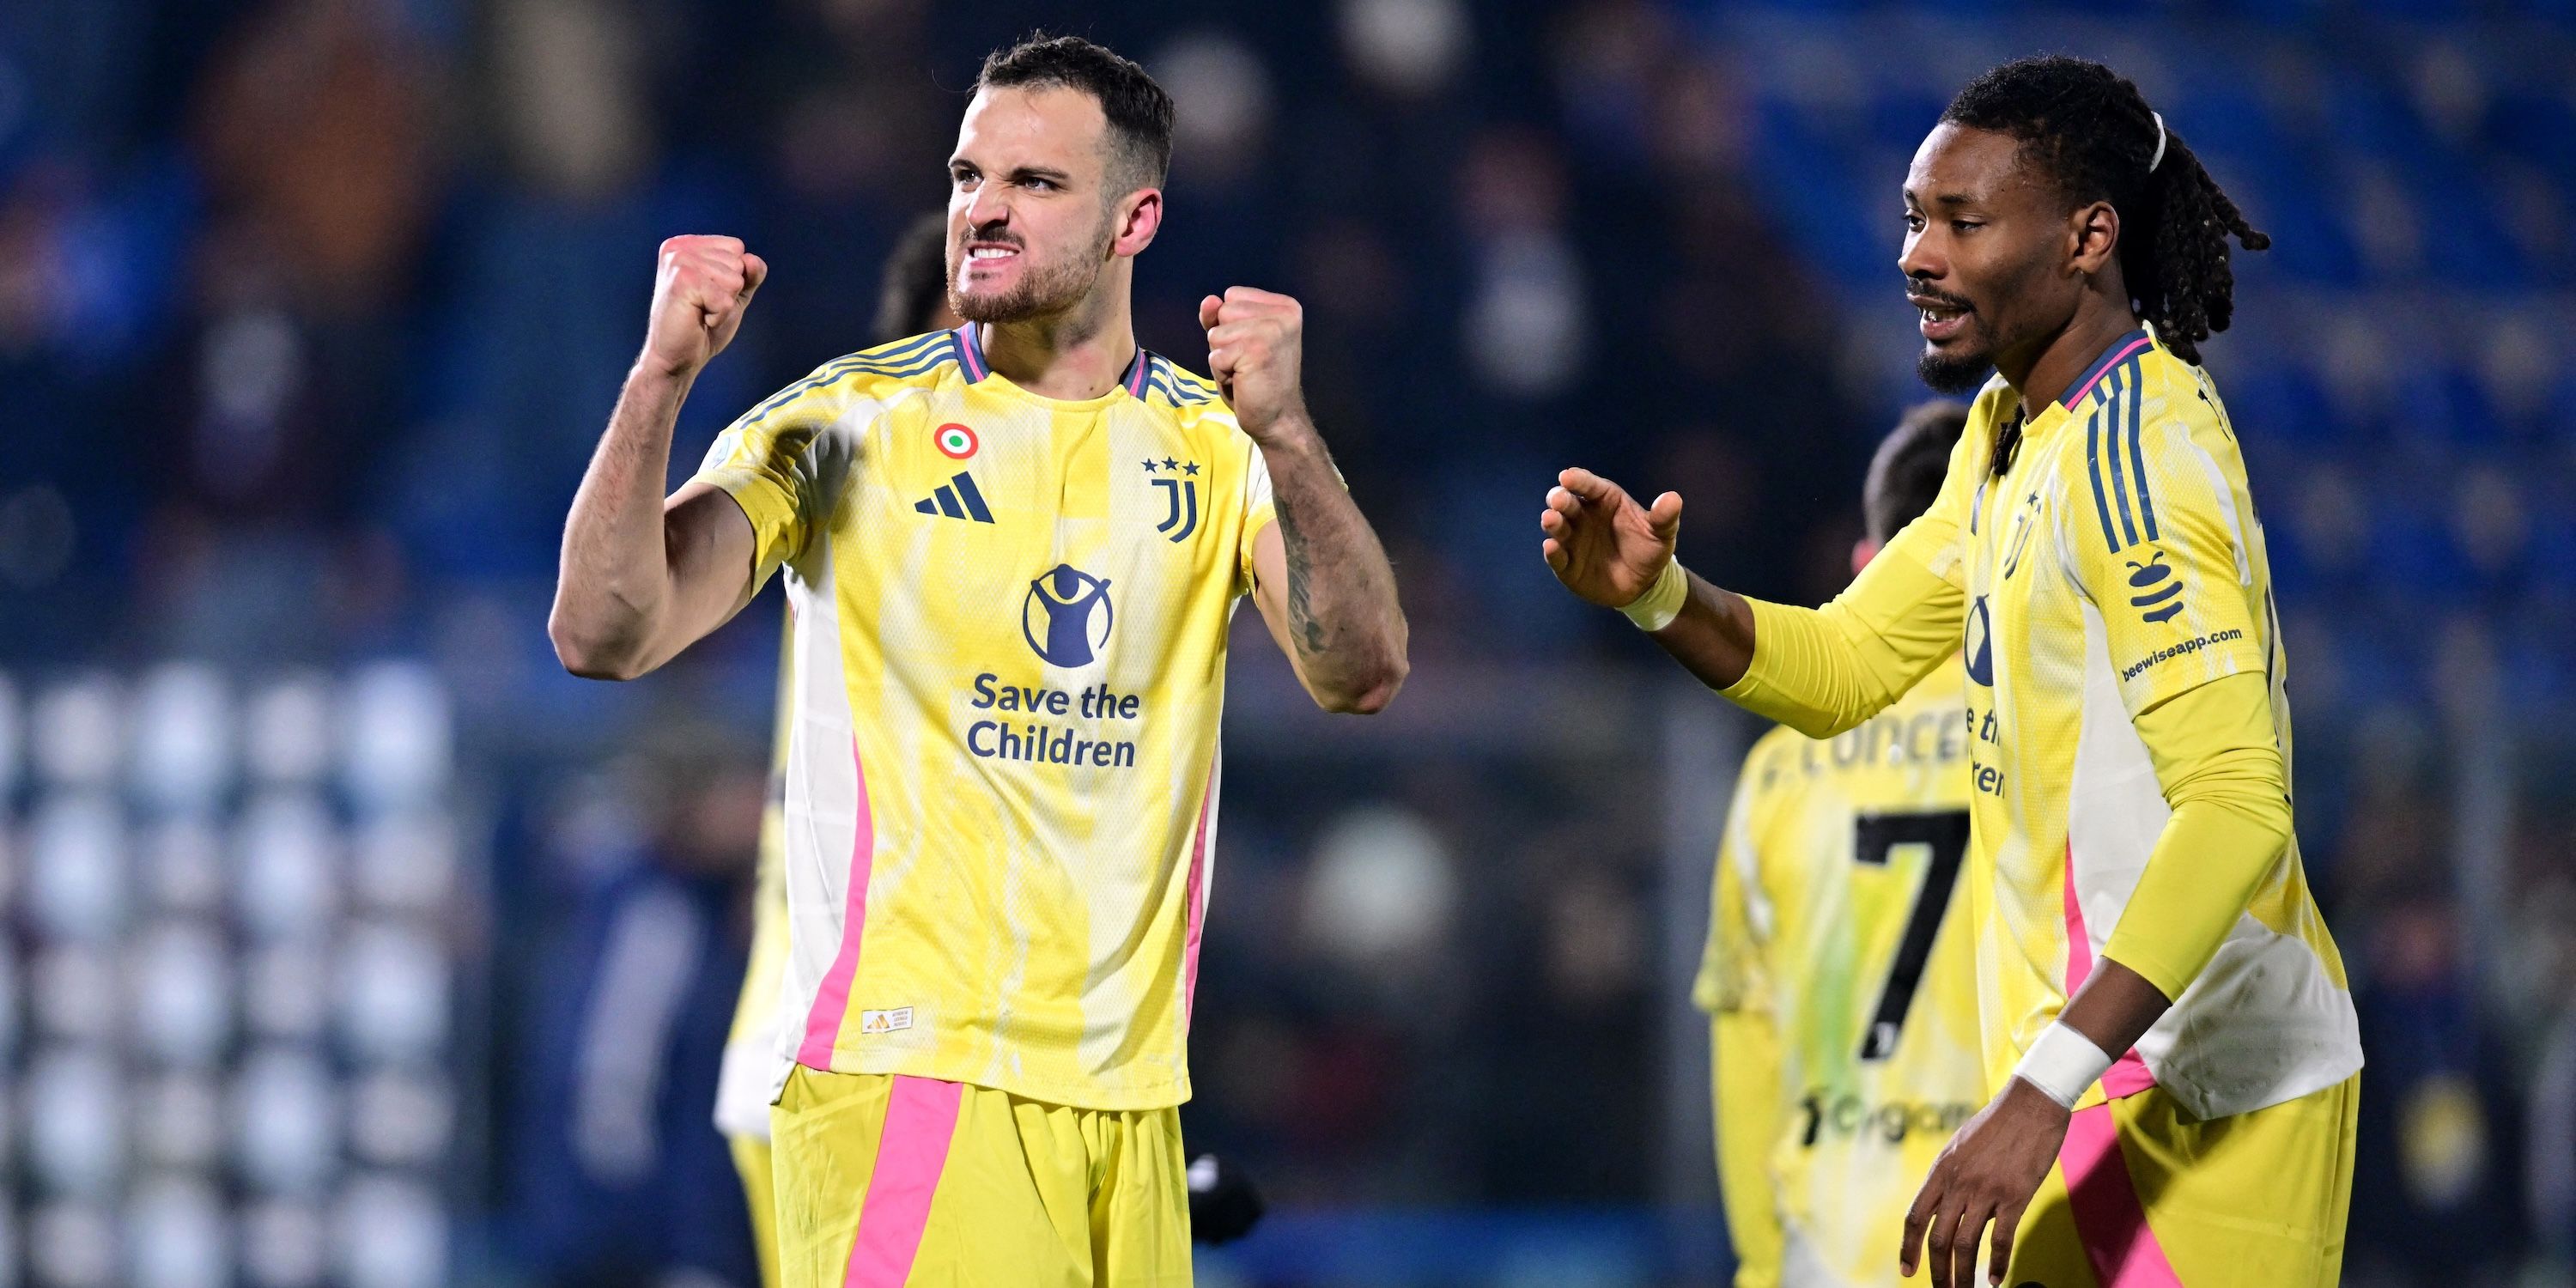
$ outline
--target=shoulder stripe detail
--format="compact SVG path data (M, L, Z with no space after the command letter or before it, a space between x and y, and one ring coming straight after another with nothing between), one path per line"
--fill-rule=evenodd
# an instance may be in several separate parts
M1152 364L1144 379L1144 389L1150 393L1159 393L1175 407L1213 401L1213 395L1191 388L1187 375L1166 359L1156 355Z
M848 355L846 360L891 360L918 356L939 345L953 341L953 335L946 331L933 331Z
M2109 376L2113 369L2145 352L2153 343L2152 337L2142 329L2128 334L2113 343L2103 356L2076 381L2072 383L2058 401L2060 405L2071 410Z
M2122 548L2113 526L2102 474L2100 456L2103 414L2098 409L2088 421L2087 438L2087 461L2091 489L2107 550L2116 552Z
M2144 400L2142 364L2135 356L2125 366L2127 392L2127 436L2139 516L2148 542L2160 540L2149 487L2141 440L2141 407Z
M853 365L850 373L900 377L919 375L956 361L956 354L943 345L939 350L900 362L865 363Z
M2135 404L2136 392L2124 378L2125 368L2114 372L2101 414L2107 439L2112 498L2125 540L2114 547L2115 552L2137 543L2138 535L2128 494L2120 443L2120 435L2123 413Z
M744 419L744 424L756 424L784 404L805 393L856 373L903 377L921 374L955 358L953 336L943 332L922 338L923 342L890 354L871 350L838 359L769 398Z

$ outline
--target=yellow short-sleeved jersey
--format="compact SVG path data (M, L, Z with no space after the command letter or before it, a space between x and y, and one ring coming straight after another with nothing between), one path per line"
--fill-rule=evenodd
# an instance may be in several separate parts
M834 1072L906 1075L969 1083L1081 1109L1155 1108L1188 1099L1185 1038L1216 823L1217 745L1229 617L1251 582L1252 540L1273 515L1261 456L1209 383L1143 351L1111 393L1081 402L1041 398L989 369L973 325L896 342L831 363L751 411L719 437L697 477L730 493L753 524L757 577L783 568L794 624L783 863L790 931L773 1091L794 1062Z
M1952 584L1963 597L1975 836L1969 886L1977 897L1988 1078L1999 1086L2030 1042L2057 1015L2119 926L2171 812L2135 720L2140 713L2221 676L2262 673L2271 685L2273 728L2287 770L2292 730L2265 548L2236 439L2208 375L2168 352L2143 328L2112 345L2059 401L2029 412L2008 470L1993 471L1997 427L2025 414L2016 393L1998 377L1976 399L1939 502L1889 547ZM2312 900L2293 838L2199 977L2088 1099L2160 1085L2188 1112L2204 1118L2246 1112L2340 1083L2363 1063L2341 958Z
M1710 932L1694 999L1715 1016L1719 1155L1762 1162L1721 1171L1742 1268L1738 1288L1784 1284L1847 1286L1898 1282L1894 1247L1919 1183L1954 1130L1985 1102L1972 941L1959 888L1970 839L1968 740L1961 675L1955 666L1938 669L1899 702L1860 726L1823 742L1780 727L1759 740L1744 760L1718 857Z

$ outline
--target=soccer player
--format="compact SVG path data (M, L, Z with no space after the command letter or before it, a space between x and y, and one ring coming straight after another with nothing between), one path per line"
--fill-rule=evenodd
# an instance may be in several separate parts
M776 1288L779 1282L770 1141L770 1089L782 1007L780 999L788 948L788 914L784 875L786 823L784 805L790 734L795 721L797 690L793 680L793 611L784 631L772 752L770 794L759 831L750 955L725 1049L714 1114L717 1129L725 1135L744 1186L764 1288ZM873 333L878 344L962 324L947 304L946 217L935 210L916 219L898 239L884 263Z
M1955 668L1942 667L1876 718L1825 744L1782 726L1763 736L1744 759L1716 866L1710 932L1694 999L1711 1013L1718 1162L1741 1288L1846 1288L1899 1282L1883 1233L1896 1227L1942 1144L1984 1100L1970 931L1950 916L1970 833L1963 681ZM1863 489L1866 536L1853 550L1855 572L1935 498L1966 414L1964 405L1946 400L1916 406L1878 448Z
M1683 502L1668 492L1646 506L1589 471L1565 470L1542 515L1544 558L1575 594L1625 611L1698 676L1750 710L1824 737L1866 721L1957 650L1966 674L1973 798L1969 874L1990 1102L1955 1135L1891 1242L1941 1288L1968 1284L1983 1253L1989 1281L2060 1288L2138 1284L2332 1286L2342 1258L2361 1053L2345 973L2308 890L2290 821L2290 723L2265 550L2235 436L2197 348L2233 311L2228 234L2253 250L2268 245L2130 83L2097 63L2051 56L2003 64L1965 86L1916 153L1905 180L1902 267L1926 344L1919 369L1937 389L1969 389L1990 366L1937 501L1821 611L1751 601L1690 576L1671 558Z
M784 1284L1188 1282L1187 1205L1175 1107L1189 1095L1184 1049L1214 833L1224 653L1234 600L1250 593L1309 693L1332 711L1378 711L1405 678L1405 629L1382 547L1342 487L1298 391L1300 312L1292 299L1239 287L1201 301L1215 383L1135 346L1130 318L1133 261L1158 231L1173 118L1169 97L1135 64L1079 38L1033 38L986 60L949 165L948 299L967 323L837 360L743 415L667 502L659 496L673 418L693 376L731 339L767 267L733 238L684 236L664 243L648 340L572 507L551 634L570 669L620 679L649 671L725 620L782 566L794 615L795 710L785 807L791 1011L776 1056L772 1121L780 1270Z

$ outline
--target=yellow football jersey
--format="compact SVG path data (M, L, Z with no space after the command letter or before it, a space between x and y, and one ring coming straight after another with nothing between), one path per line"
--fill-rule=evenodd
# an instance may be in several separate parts
M2171 815L2134 718L2210 680L2245 672L2266 675L2283 766L2290 762L2291 724L2264 543L2235 436L2207 373L2169 353L2143 328L2112 345L2059 401L2029 412L2008 470L1994 474L1995 428L2024 414L2017 394L1998 376L1975 401L1939 501L1889 546L1960 593L1976 824L1969 883L1976 896L1988 1080L1997 1086L2086 976L2125 915L2149 856ZM2294 837L2207 967L2086 1101L2160 1084L2187 1112L2205 1119L2262 1108L2340 1083L2363 1063L2342 961L2310 895Z
M1142 350L1116 389L1086 401L1044 399L989 369L972 325L889 344L828 364L745 415L717 439L697 477L732 494L752 522L758 579L783 567L795 629L783 860L790 931L773 1093L793 1062L842 1073L899 1074L964 1082L1076 1108L1142 1109L1186 1100L1185 1040L1216 825L1219 727L1229 618L1251 583L1252 540L1273 515L1261 456L1208 382Z
M1787 1284L1828 1288L1898 1282L1895 1253L1904 1215L1930 1165L1956 1128L1985 1103L1973 951L1960 884L1970 839L1968 745L1962 675L1951 665L1937 670L1886 712L1826 742L1778 727L1757 742L1744 760L1717 860L1710 931L1694 998L1715 1017L1717 1127L1726 1201L1742 1265L1737 1288Z

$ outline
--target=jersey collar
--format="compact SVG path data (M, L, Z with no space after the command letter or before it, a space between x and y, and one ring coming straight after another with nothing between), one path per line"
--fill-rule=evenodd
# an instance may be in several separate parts
M2012 393L2014 405L2026 411L2021 446L2026 450L2061 423L2070 419L2075 411L2121 367L2153 349L2155 344L2152 330L2142 326L2112 341L2088 366L2084 375L2071 384L2059 400L2035 409L2019 402L2018 390Z
M2121 363L2144 352L2153 346L2153 338L2149 331L2142 327L2114 340L2077 381L2072 383L2058 401L2058 405L2070 412Z
M992 375L992 369L980 345L978 324L968 322L961 325L955 332L966 377L969 383L980 383ZM1120 380L1120 386L1132 397L1142 398L1151 363L1151 355L1140 346Z

